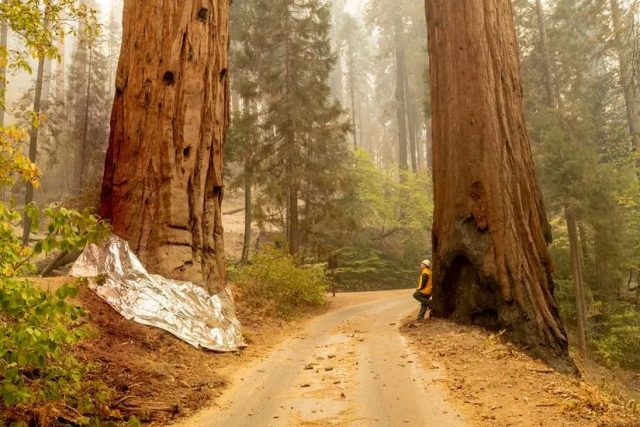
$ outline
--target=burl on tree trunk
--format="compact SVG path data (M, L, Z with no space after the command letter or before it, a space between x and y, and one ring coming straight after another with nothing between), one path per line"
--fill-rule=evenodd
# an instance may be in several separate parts
M567 336L561 323L554 298L550 259L547 244L550 240L550 230L536 177L524 118L519 59L510 0L427 0L427 11L433 120L433 163L435 208L433 230L434 282L433 315L497 329L506 329L511 339L558 369L572 371L576 370L568 355Z
M215 292L221 290L225 282L221 205L223 190L222 151L228 119L228 37L229 0L126 0L124 7L124 29L122 49L116 80L116 92L111 121L111 134L104 175L100 212L103 218L109 219L116 234L126 239L151 272L161 274L174 279L191 280Z

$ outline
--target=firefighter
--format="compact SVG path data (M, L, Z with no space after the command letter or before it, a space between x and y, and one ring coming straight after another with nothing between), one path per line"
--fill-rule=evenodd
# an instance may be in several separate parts
M421 306L418 316L419 321L423 320L427 311L430 307L432 288L432 273L430 260L424 260L420 265L420 275L418 279L418 287L413 296L416 300L420 302Z

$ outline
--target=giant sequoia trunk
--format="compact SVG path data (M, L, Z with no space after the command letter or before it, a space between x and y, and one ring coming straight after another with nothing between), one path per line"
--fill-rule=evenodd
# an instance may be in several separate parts
M223 193L222 150L228 119L228 30L229 0L126 0L124 7L124 30L122 51L116 79L116 93L112 115L110 143L107 155L102 192L101 215L110 220L115 233L127 239L151 271L173 278L191 280L215 292L224 286L223 236L220 207Z
M433 229L434 283L434 314L488 327L506 329L512 339L559 369L575 370L568 356L568 344L553 295L551 264L547 248L550 231L535 174L522 108L522 91L517 47L510 0L468 0L461 2L446 0L427 0L433 125L433 165L435 208Z

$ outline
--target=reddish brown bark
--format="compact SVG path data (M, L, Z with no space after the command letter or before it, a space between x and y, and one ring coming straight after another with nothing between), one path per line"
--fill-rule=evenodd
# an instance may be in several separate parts
M513 340L560 369L575 370L568 356L568 344L553 295L551 264L547 248L550 232L535 172L523 113L520 68L510 0L427 0L433 125L433 166L435 207L433 231L434 269L434 314L489 327L505 329Z
M220 207L223 193L222 150L228 119L228 32L229 0L125 0L123 44L116 80L116 93L112 115L110 144L107 156L102 192L101 215L111 221L115 233L125 238L151 271L173 278L191 280L213 291L221 290L225 281L221 212Z

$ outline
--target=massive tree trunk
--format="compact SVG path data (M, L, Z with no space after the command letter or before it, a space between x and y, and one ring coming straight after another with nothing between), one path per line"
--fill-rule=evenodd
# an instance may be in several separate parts
M433 137L432 120L432 116L427 120L426 127L426 136L425 140L426 160L426 165L428 170L432 171L433 167Z
M433 230L434 284L434 315L494 328L505 328L513 341L523 345L532 353L559 369L574 371L574 365L569 358L566 333L561 323L554 298L550 259L547 244L550 239L550 230L535 173L522 107L522 90L517 46L510 0L468 0L463 3L446 0L427 0L433 127L433 164L435 209Z
M636 172L639 182L640 180L640 118L638 105L635 94L635 90L633 78L633 71L631 62L632 54L624 49L625 44L623 24L618 0L610 0L611 12L614 34L614 44L618 58L619 64L620 83L622 87L625 103L629 130L631 135L632 143L632 152L635 156Z
M223 192L222 150L228 121L228 32L229 0L148 0L144 1L126 0L124 8L124 33L122 51L116 78L116 93L111 122L111 133L102 190L101 215L110 220L115 233L125 238L151 271L176 279L191 280L214 292L223 288L225 281L221 204Z

